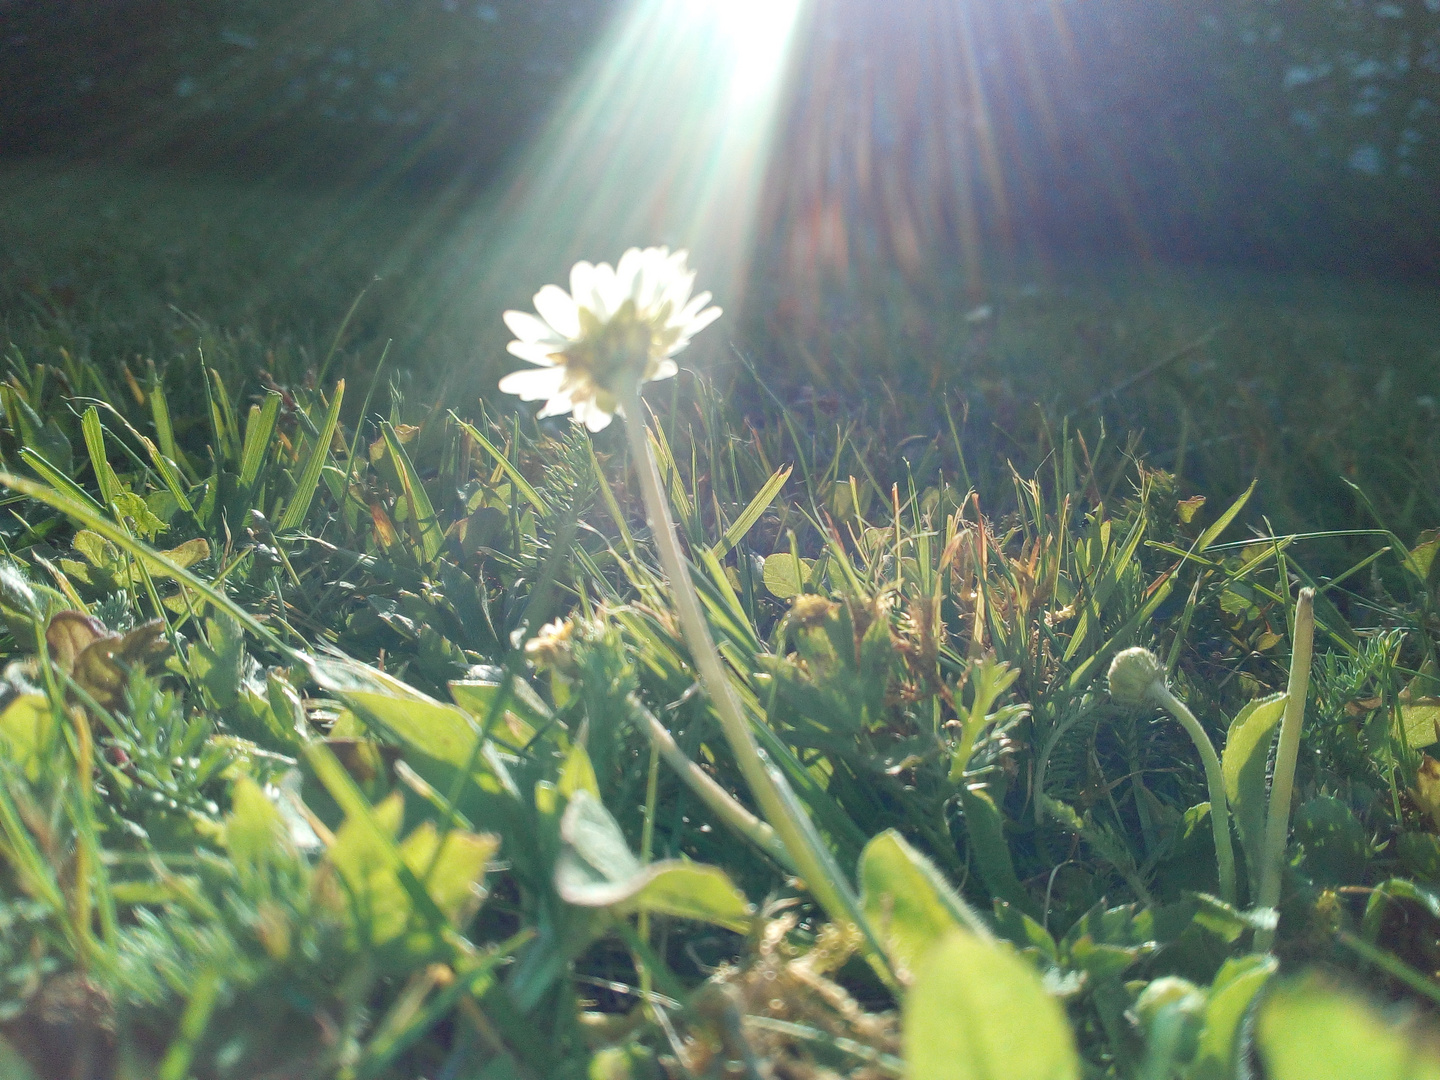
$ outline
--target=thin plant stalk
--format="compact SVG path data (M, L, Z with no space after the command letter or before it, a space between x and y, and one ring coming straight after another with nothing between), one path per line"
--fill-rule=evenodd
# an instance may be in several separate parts
M868 959L886 981L893 980L887 961L870 933L858 901L830 854L791 812L795 796L781 789L785 779L765 761L727 676L685 564L657 466L649 442L638 386L624 401L625 430L653 534L683 634L698 669L701 684L707 692L738 765L765 818L779 836L806 885L832 920L855 927Z
M1227 800L1221 762L1208 735L1190 710L1166 685L1163 680L1156 680L1149 691L1155 700L1171 713L1191 737L1201 757L1208 787L1221 899L1232 906L1236 901L1236 874Z
M1257 895L1257 906L1262 909L1275 909L1279 902L1294 783L1294 777L1311 666L1314 629L1314 590L1308 587L1300 590L1295 611L1291 667L1288 680L1286 705L1282 720L1275 761L1264 841L1261 878ZM1256 931L1254 945L1255 951L1269 951L1273 944L1276 928L1268 925Z

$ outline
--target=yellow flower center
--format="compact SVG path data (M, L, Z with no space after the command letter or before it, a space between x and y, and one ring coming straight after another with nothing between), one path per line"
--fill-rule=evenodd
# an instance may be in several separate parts
M671 305L667 302L655 311L640 315L632 299L627 299L611 318L602 322L590 309L579 308L580 336L567 349L555 355L567 368L565 383L568 388L594 387L596 404L608 412L638 384L654 377L660 363L679 336L680 328L668 326Z

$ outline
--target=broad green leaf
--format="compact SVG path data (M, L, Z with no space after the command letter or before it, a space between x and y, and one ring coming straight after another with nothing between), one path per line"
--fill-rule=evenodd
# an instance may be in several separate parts
M927 858L909 845L893 828L874 837L863 850L859 866L862 909L903 982L914 972L937 943L953 930L983 928L983 923Z
M1266 773L1271 743L1284 712L1287 696L1283 692L1250 701L1231 722L1222 757L1222 772L1231 814L1239 831L1252 889L1260 879L1267 808L1266 795Z
M1334 989L1311 977L1277 988L1260 1007L1256 1042L1269 1080L1437 1080L1440 1076L1440 1061L1431 1045L1383 1019L1367 1002L1349 993Z
M225 823L224 844L234 863L241 869L252 873L269 861L271 853L289 847L289 830L279 810L250 776L241 775L231 789L232 810Z
M549 707L523 679L513 678L509 695L501 716L490 728L490 736L506 748L522 752L536 736L537 730L551 724L554 719ZM453 700L479 724L483 724L489 719L493 701L500 688L500 683L487 680L458 680L448 683Z
M600 796L598 780L591 760L584 746L576 742L570 748L558 779L557 788L560 795L570 800L580 790L586 791L598 800Z
M394 842L403 818L403 799L397 792L360 815L349 815L336 833L326 858L345 885L338 899L345 902L364 941L372 945L384 944L403 934L411 921L412 905L396 872L400 857Z
M475 751L480 732L472 717L457 706L439 702L387 674L352 661L330 658L310 657L310 669L319 684L336 695L365 720L378 727L407 749L452 769L474 768L473 778L481 790L493 795L503 792L519 797L504 765L488 744ZM423 776L425 770L412 760Z
M1437 553L1440 549L1440 537L1435 530L1428 530L1419 537L1419 543L1401 558L1403 563L1422 583L1427 581L1435 562Z
M1344 885L1362 881L1370 849L1368 833L1347 805L1333 796L1319 795L1305 802L1295 812L1293 826L1293 844L1301 852L1300 865L1303 873L1318 885Z
M568 803L560 825L561 838L581 860L607 881L618 882L628 881L640 872L643 866L631 852L618 824L597 797L588 790L576 790Z
M612 909L618 913L643 911L708 922L744 933L749 930L754 910L720 868L678 860L664 860L643 867L631 852L618 825L597 797L582 787L571 797L561 821L560 834L565 846L555 865L555 885L560 897L575 906Z
M329 454L344 395L345 383L343 379L337 382L320 433L313 443L299 481L278 527L278 531L287 532L298 528L304 523L320 477L321 470Z
M1440 740L1440 698L1430 697L1423 697L1407 702L1402 700L1399 706L1399 721L1403 728L1406 744L1412 749L1427 747Z
M920 968L903 1004L903 1038L908 1080L1079 1080L1080 1064L1064 1009L1045 990L1039 974L1007 946L988 942L962 931L954 931L937 944Z
M499 849L500 839L492 834L478 834L452 829L441 839L433 822L422 823L409 834L399 846L404 863L419 877L440 910L454 923L458 923L461 918L479 899L478 887L483 878L487 864Z
M1008 845L1003 832L1003 817L990 794L981 786L961 788L961 799L966 830L974 860L982 880L992 895L1012 904L1020 911L1038 918L1036 904L1025 891L1016 874Z
M786 599L799 594L814 568L814 560L801 558L797 560L791 552L778 552L766 557L763 566L763 580L766 587L775 597Z
M1278 967L1278 961L1270 954L1250 954L1242 957L1227 959L1215 977L1210 991L1189 1080L1230 1080L1235 1074L1240 1026L1255 996Z
M54 713L47 698L40 694L22 694L11 701L0 714L0 740L4 745L5 756L23 769L27 778L33 782L39 778L42 767L53 749L56 730Z

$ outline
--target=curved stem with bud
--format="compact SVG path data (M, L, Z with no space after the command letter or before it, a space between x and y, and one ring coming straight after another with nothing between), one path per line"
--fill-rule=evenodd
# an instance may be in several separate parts
M1236 900L1236 875L1227 799L1221 762L1208 735L1188 707L1169 689L1164 665L1148 649L1137 647L1124 650L1115 657L1110 667L1108 679L1112 698L1122 704L1139 706L1151 701L1158 704L1171 714L1187 732L1200 754L1208 786L1221 899L1232 906Z

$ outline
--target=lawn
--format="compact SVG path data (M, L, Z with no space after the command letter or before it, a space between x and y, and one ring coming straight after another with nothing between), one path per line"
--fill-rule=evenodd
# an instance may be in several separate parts
M546 282L517 282L518 296L453 296L431 255L454 221L420 192L349 194L40 160L4 165L0 201L0 312L6 330L0 583L6 673L0 724L0 1066L13 1077L1015 1077L1429 1077L1440 1075L1440 766L1424 752L1440 734L1439 306L1418 288L1197 266L1085 264L1079 258L997 264L980 296L936 266L925 277L858 276L801 299L770 278L677 357L682 370L601 432L545 418L494 388L515 362L501 315Z

